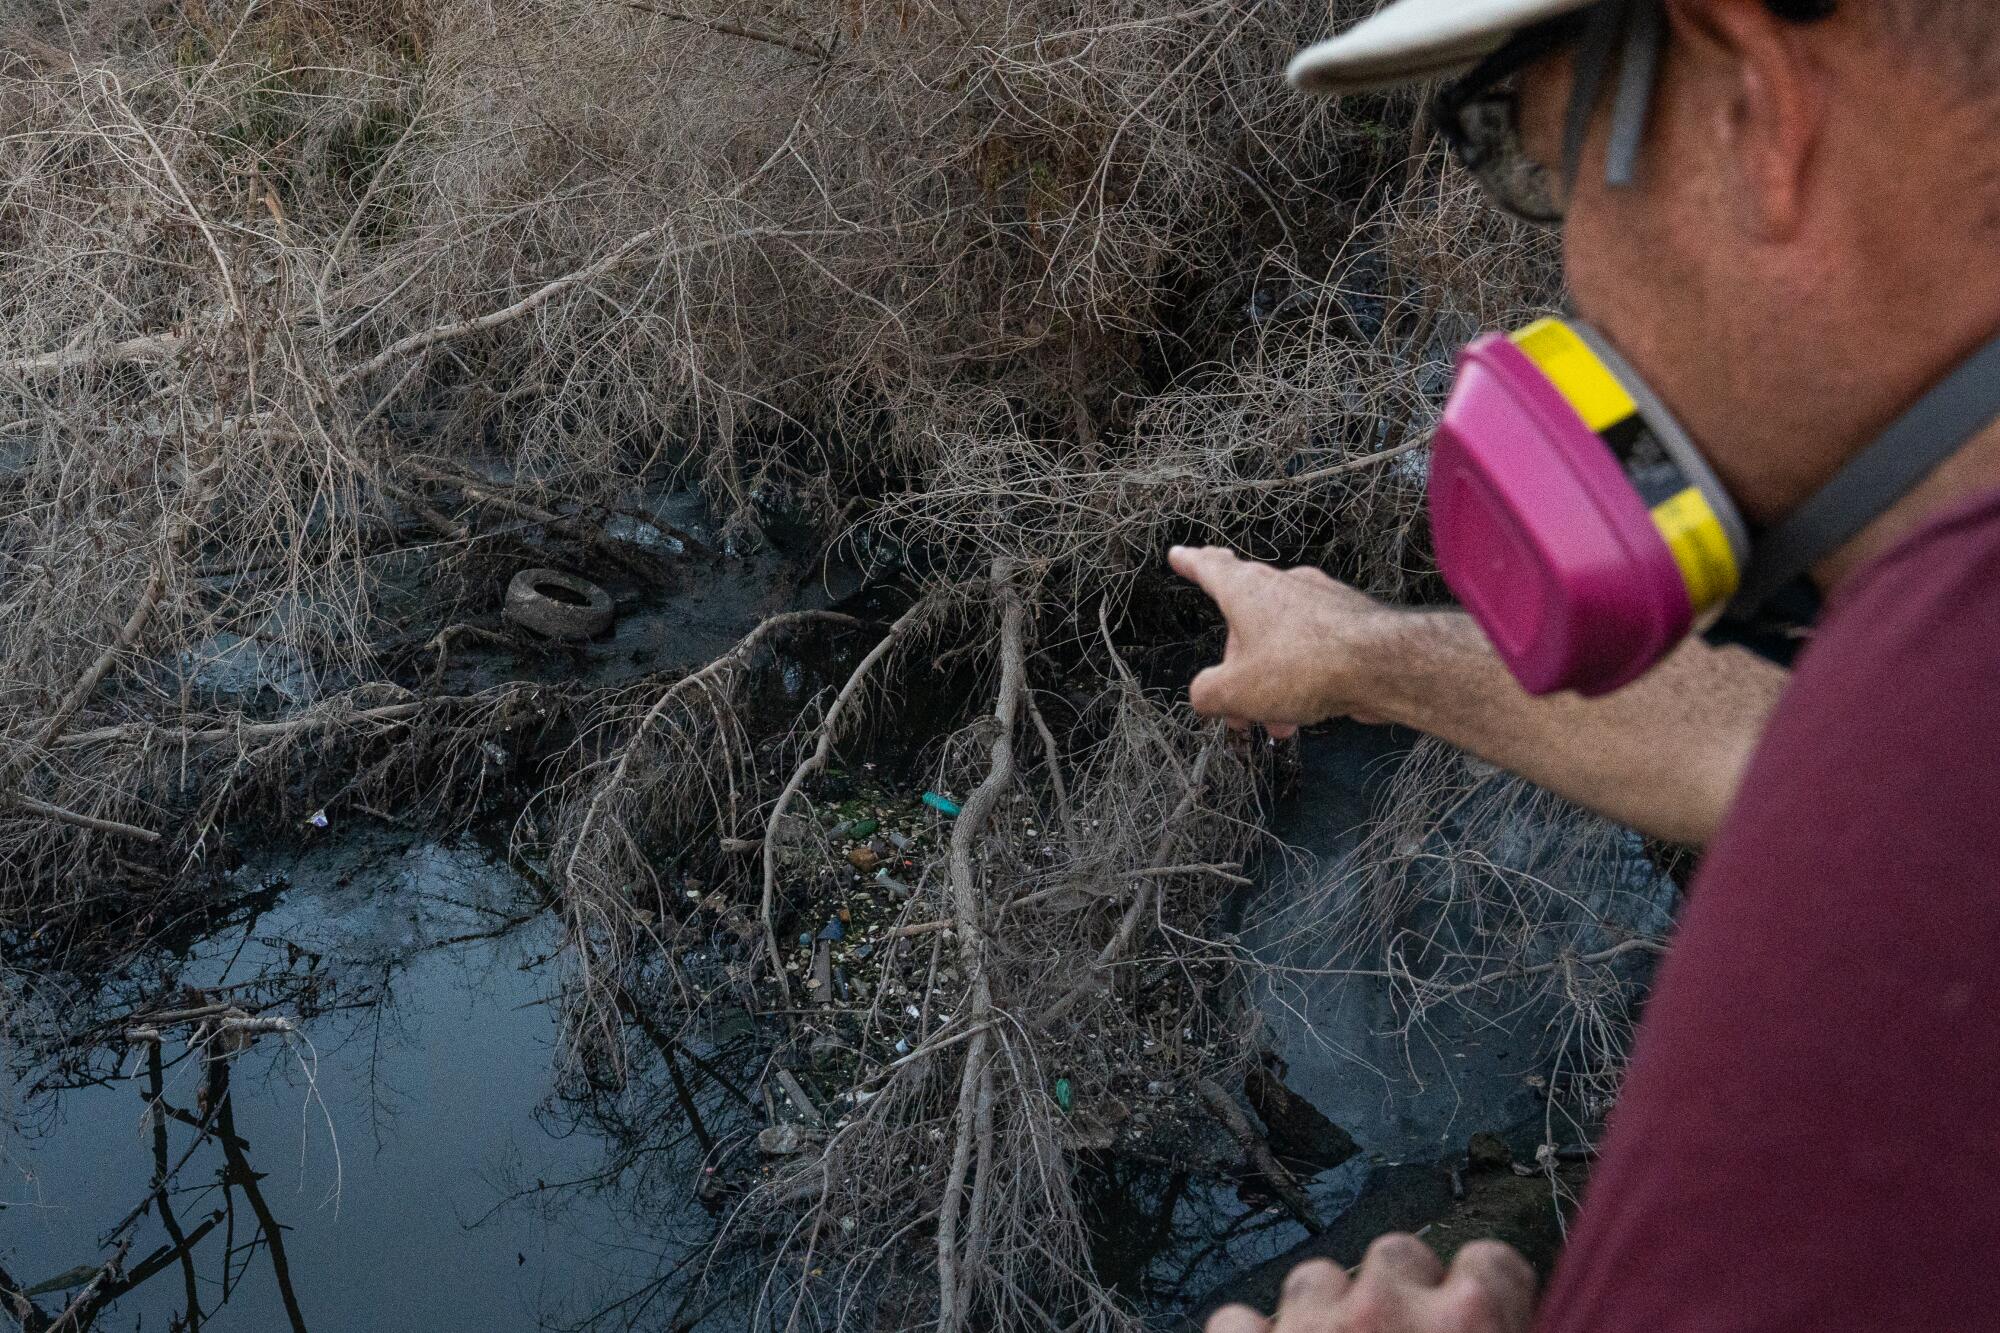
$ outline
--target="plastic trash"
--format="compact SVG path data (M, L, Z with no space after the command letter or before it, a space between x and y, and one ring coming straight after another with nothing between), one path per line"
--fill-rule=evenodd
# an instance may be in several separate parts
M783 1123L761 1130L757 1137L759 1149L769 1156L789 1156L803 1151L806 1146L806 1136L797 1124Z
M1073 1094L1071 1082L1067 1077L1057 1079L1054 1085L1054 1095L1060 1109L1067 1115L1071 1110L1073 1101Z
M961 812L962 807L956 802L933 791L925 791L921 798L923 803L949 818L956 818Z
M908 1055L912 1047L906 1038L899 1038L896 1042L894 1048L895 1053L899 1056Z
M867 838L874 834L880 827L879 819L872 818L864 818L853 821L842 830L844 836L857 840Z
M328 827L330 822L325 810L321 809L314 812L307 822L316 829L324 829Z
M837 916L829 919L817 935L817 939L824 941L839 942L845 939L845 929Z

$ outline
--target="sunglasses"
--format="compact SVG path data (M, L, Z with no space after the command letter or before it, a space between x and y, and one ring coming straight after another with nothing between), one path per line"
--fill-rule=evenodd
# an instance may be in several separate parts
M1462 164L1474 175L1490 198L1506 213L1531 223L1548 227L1562 223L1568 189L1559 168L1538 161L1526 151L1520 128L1520 83L1524 71L1578 42L1588 23L1580 15L1570 15L1524 30L1462 77L1441 87L1430 107L1433 123Z

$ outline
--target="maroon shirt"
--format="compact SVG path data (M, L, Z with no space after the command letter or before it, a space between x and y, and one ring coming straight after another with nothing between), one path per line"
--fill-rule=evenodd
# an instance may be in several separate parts
M1754 756L1741 796L1705 860L1640 1032L1632 1066L1583 1210L1542 1311L1542 1333L1818 1333L2000 1329L2000 491L1936 517L1840 588Z

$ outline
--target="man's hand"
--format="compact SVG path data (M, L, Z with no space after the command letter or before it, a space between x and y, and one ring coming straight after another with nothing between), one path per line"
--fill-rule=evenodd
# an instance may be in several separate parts
M1205 1333L1526 1333L1532 1323L1536 1280L1528 1264L1512 1248L1487 1240L1466 1245L1458 1253L1448 1273L1427 1245L1408 1235L1390 1235L1375 1241L1352 1280L1336 1263L1313 1260L1294 1269L1285 1281L1278 1311L1269 1319L1244 1306L1228 1306L1208 1319Z
M1237 727L1260 722L1278 739L1333 716L1353 716L1363 721L1380 721L1369 696L1371 648L1401 614L1311 568L1281 569L1244 560L1224 549L1175 547L1168 556L1174 571L1200 586L1217 604L1229 626L1223 663L1199 673L1190 686L1191 703L1199 714L1226 717Z

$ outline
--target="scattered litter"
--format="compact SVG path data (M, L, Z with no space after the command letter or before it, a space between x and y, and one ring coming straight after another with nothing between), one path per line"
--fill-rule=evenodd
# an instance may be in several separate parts
M821 1114L797 1079L789 1070L779 1068L773 1071L773 1079L794 1108L809 1125L817 1126L824 1122Z
M1073 1094L1071 1082L1067 1077L1057 1079L1054 1085L1054 1096L1060 1109L1067 1115L1071 1110L1073 1102Z
M933 791L925 791L921 798L923 803L949 818L955 818L961 813L962 807L956 802Z
M799 1125L787 1122L765 1128L757 1136L758 1148L766 1154L773 1156L785 1156L794 1155L804 1150L807 1142L806 1136Z
M847 859L854 868L865 874L876 872L881 859L870 847L863 846L851 849L847 854Z
M845 939L845 930L839 917L829 919L816 936L819 941L839 942Z
M314 812L307 821L313 828L324 829L328 827L330 822L325 810L321 809Z

